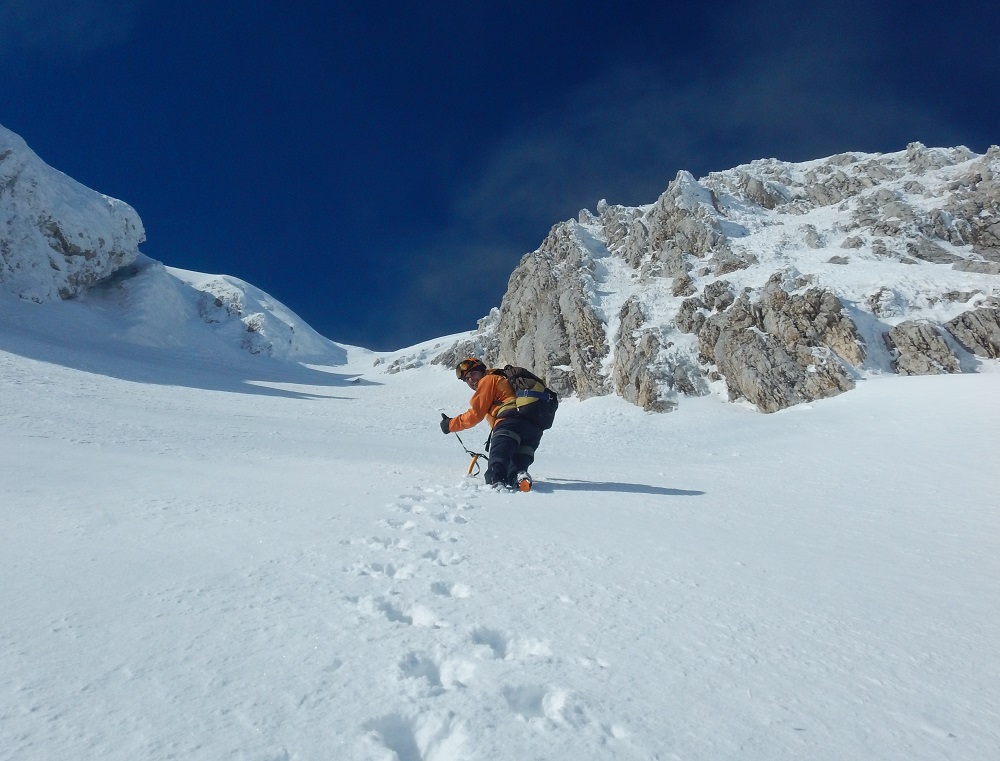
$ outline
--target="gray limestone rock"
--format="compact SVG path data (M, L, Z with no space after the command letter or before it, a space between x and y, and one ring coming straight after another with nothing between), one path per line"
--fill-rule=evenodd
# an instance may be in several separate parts
M913 142L907 145L906 158L911 170L918 175L930 170L941 169L970 159L973 155L968 149L961 147L950 149L929 149L920 142Z
M960 372L960 366L957 358L934 325L910 320L896 325L886 335L886 346L895 354L894 365L896 372L902 375L928 375Z
M722 311L728 308L735 300L735 294L732 286L728 281L720 280L707 285L704 290L704 300L714 311Z
M902 314L902 310L901 297L892 289L887 287L883 287L867 298L867 304L871 312L877 317L883 318L888 317L895 317Z
M478 357L484 360L484 362L489 362L489 358L485 355L479 342L472 340L466 340L457 342L443 352L433 357L430 364L438 364L452 369L458 366L459 362L470 357Z
M597 204L598 221L602 227L608 250L618 254L633 267L638 268L649 250L649 231L641 213L636 209L620 206L611 206L603 199Z
M687 276L691 270L691 266L688 260L689 256L679 247L675 241L670 240L662 244L660 248L653 251L654 263L659 265L659 271L661 275L667 277L682 278Z
M734 253L727 244L720 247L709 262L712 268L712 272L717 276L723 276L744 269L746 269L759 261L752 255Z
M750 328L737 328L723 331L715 347L715 359L720 371L725 377L731 400L746 398L762 412L774 412L799 403L835 395L854 387L854 382L828 351L791 351L773 336Z
M692 296L696 291L693 280L687 273L674 277L671 289L672 296Z
M927 238L921 236L917 239L907 243L907 253L914 258L924 261L939 264L950 264L961 261L961 257L948 252L940 246Z
M772 412L803 401L827 397L854 387L854 381L844 363L860 367L865 357L863 344L853 323L844 313L842 305L835 295L814 287L801 294L785 292L781 273L775 273L754 303L743 293L728 310L705 319L698 332L700 358L705 362L713 362L725 378L731 398L746 398L764 412Z
M1000 308L980 308L966 312L943 325L953 337L965 348L978 356L994 359L1000 358Z
M866 176L849 175L840 169L833 170L828 166L818 168L807 173L805 191L808 198L817 206L830 206L841 202L846 199L854 197L873 186L873 181Z
M665 412L675 408L676 404L661 397L660 388L667 380L666 370L658 360L661 347L658 331L643 328L647 318L637 299L633 298L624 304L619 315L619 330L612 373L612 379L617 394L648 411Z
M779 206L788 202L788 198L783 188L778 184L772 181L756 177L747 172L738 172L736 187L746 198L764 209L772 210Z
M506 293L501 303L496 329L498 361L527 367L546 378L550 387L564 397L574 393L583 398L608 393L608 383L601 371L601 365L609 350L605 326L594 310L587 282L592 276L593 264L578 234L576 224L571 222L556 225L538 250L524 257L511 276Z
M1000 263L987 261L965 260L961 260L956 262L952 265L952 269L962 271L980 274L1000 275Z
M647 223L649 230L649 245L655 255L676 267L676 262L667 261L685 253L701 259L726 247L727 239L722 230L717 209L717 200L713 192L696 181L689 172L681 171L651 208L647 216Z
M971 244L975 253L1000 253L1000 174L993 169L1000 156L1000 148L993 146L987 154L969 163L965 172L951 184L952 194L943 211L955 221L954 226L960 230L963 241Z
M865 357L864 347L855 325L847 316L839 299L829 291L817 288L811 288L801 294L791 294L782 289L779 274L772 277L763 291L761 300L762 328L782 341L784 345L825 346L830 349L850 365L860 367Z
M917 229L924 237L945 241L956 246L962 246L967 244L966 236L970 235L971 228L966 220L954 217L952 213L936 208L927 213L917 225Z
M675 324L682 333L694 334L700 331L706 320L706 316L703 310L707 310L707 306L703 300L696 297L684 299L675 318Z

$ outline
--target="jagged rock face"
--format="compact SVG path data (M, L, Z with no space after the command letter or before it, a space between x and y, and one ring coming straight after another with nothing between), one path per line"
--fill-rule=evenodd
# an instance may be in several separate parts
M774 412L799 403L832 396L854 387L854 382L828 351L811 351L801 346L785 347L773 336L750 329L731 329L722 330L715 346L715 360L720 372L725 376L731 401L744 398L755 404L763 412Z
M883 250L888 254L932 263L949 264L960 270L991 272L993 264L1000 263L1000 187L996 175L1000 150L994 147L985 156L977 157L966 149L930 150L915 142L906 150L906 164L892 171L896 179L907 171L919 176L959 164L964 167L947 182L948 195L941 204L922 209L906 200L905 195L921 200L933 195L924 184L914 180L905 183L899 188L879 187L861 200L855 215L856 223L875 237L900 241L896 246L883 243ZM972 257L960 255L943 247L938 241L955 246L971 246Z
M898 373L904 375L928 375L960 372L959 362L935 326L908 320L892 328L886 335L886 342L890 349L896 353L894 364Z
M970 243L974 251L988 261L1000 263L1000 170L997 165L1000 160L1000 147L992 146L986 155L969 163L967 169L952 184L953 195L944 208L939 224L952 236L961 240L955 244Z
M720 311L703 321L697 331L700 357L705 364L714 363L725 378L731 399L746 398L762 411L772 412L800 402L831 396L854 387L854 381L844 362L860 367L865 356L861 340L854 325L844 314L839 300L828 292L812 288L802 294L791 294L783 289L781 273L777 273L766 285L758 301L753 302L744 294L726 311Z
M1000 306L991 308L981 308L964 313L948 322L944 326L959 343L967 350L978 356L993 359L1000 358Z
M664 262L669 252L676 251L699 258L703 258L726 247L726 239L719 224L716 212L716 200L712 191L699 184L690 173L682 171L652 207L648 215L648 223L651 230L649 242L652 251Z
M88 189L42 162L17 135L0 126L0 283L5 290L22 298L38 302L72 298L136 259L139 245L144 239L143 225L135 211L126 204Z
M753 255L741 255L733 251L726 229L730 235L742 235L747 231L741 226L725 222L719 211L719 202L715 191L697 182L689 172L681 171L653 206L648 214L649 244L652 256L663 264L663 273L673 277L685 275L691 270L695 259L708 259L699 272L703 275L708 274L723 275L745 268L757 262Z
M762 329L777 338L786 346L825 346L854 367L860 367L866 358L863 343L854 324L844 313L842 304L838 298L828 291L811 287L799 296L783 290L780 272L769 281L763 292L761 301Z
M618 343L612 377L617 394L648 411L668 411L677 405L660 397L660 386L666 379L665 370L658 361L661 344L657 332L653 330L642 330L646 317L637 299L630 299L621 309L619 325L620 339Z
M818 231L815 226L810 224L802 226L802 231L805 236L805 241L807 246L812 249L820 249L824 248L824 238Z
M602 226L609 250L618 251L624 260L634 268L638 268L649 247L649 231L639 210L621 206L610 206L603 199L597 206L598 216L597 220ZM594 221L593 217L587 213L580 222Z
M1000 340L996 319L1000 268L1000 147L978 156L965 148L931 149L916 143L895 154L844 154L798 165L767 159L699 179L680 171L661 196L649 206L629 207L599 202L596 215L584 209L576 220L557 224L541 247L524 257L512 276L497 319L481 326L471 345L489 356L527 366L546 376L559 392L588 396L613 392L648 410L672 410L683 396L704 394L722 379L731 399L748 399L764 412L843 392L864 376L891 370L898 373L957 372L996 357Z
M524 258L509 280L508 288L500 307L499 318L495 329L498 340L496 364L508 363L529 368L542 368L549 386L560 395L577 394L581 399L607 393L608 383L601 372L601 364L609 350L604 324L593 309L589 283L593 275L593 263L580 239L575 225L569 223L555 226L540 249Z
M721 280L706 285L704 292L706 307L712 310L719 311L723 311L733 304L735 300L735 296L731 284L727 281Z

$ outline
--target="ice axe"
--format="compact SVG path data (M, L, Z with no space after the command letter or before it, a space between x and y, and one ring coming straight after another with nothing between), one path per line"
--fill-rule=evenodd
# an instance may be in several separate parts
M481 458L488 459L488 455L481 453L475 452L467 448L461 438L457 433L455 433L457 440L463 448L466 453L470 455L472 459L467 470L467 476L475 477L479 475L482 470L477 461ZM475 472L472 471L475 467Z

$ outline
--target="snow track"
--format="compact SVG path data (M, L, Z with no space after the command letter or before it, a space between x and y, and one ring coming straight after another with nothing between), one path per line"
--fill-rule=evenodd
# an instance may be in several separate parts
M548 641L531 631L523 631L498 615L482 616L482 607L469 604L480 593L476 581L484 572L465 552L490 541L475 520L481 510L530 510L537 497L529 495L498 494L468 479L453 487L427 488L403 495L386 507L391 516L376 521L380 534L343 541L360 553L343 571L365 581L369 592L345 596L346 615L382 629L371 657L380 661L396 698L383 712L362 723L367 732L355 750L358 758L377 758L384 749L407 761L450 761L467 758L538 757L556 747L583 758L603 747L606 757L639 758L623 740L627 732L611 717L593 716L594 708L552 677L557 672L601 667L579 654L554 653ZM620 746L610 753L609 743Z

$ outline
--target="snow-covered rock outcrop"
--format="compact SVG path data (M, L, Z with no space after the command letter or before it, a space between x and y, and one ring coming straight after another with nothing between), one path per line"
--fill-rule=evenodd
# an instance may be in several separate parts
M84 302L114 317L113 338L129 343L152 347L184 347L205 349L215 344L281 360L301 361L306 360L335 364L345 361L346 355L343 348L320 335L286 306L255 286L232 276L212 275L168 267L140 253L135 262L95 285L81 297Z
M134 210L124 203L91 190L47 165L15 134L0 125L0 288L28 300L42 302L75 297L95 283L134 261L145 238L142 223Z
M345 359L345 348L322 337L292 311L266 293L235 277L212 275L171 268L142 254L137 247L145 240L142 222L131 206L87 188L44 163L19 136L0 126L0 298L14 297L41 304L73 299L110 316L112 338L133 344L156 347L230 346L254 354L283 359L338 363Z
M847 391L867 373L928 374L976 370L1000 352L1000 147L978 156L965 148L929 149L916 143L894 154L844 154L799 165L766 159L697 180L682 170L655 204L634 208L599 203L596 211L556 225L538 250L526 255L513 273L500 308L481 321L477 334L435 358L442 363L473 350L492 362L523 364L545 375L555 390L584 397L615 393L649 410L673 410L681 396L706 394L713 388L768 412Z

